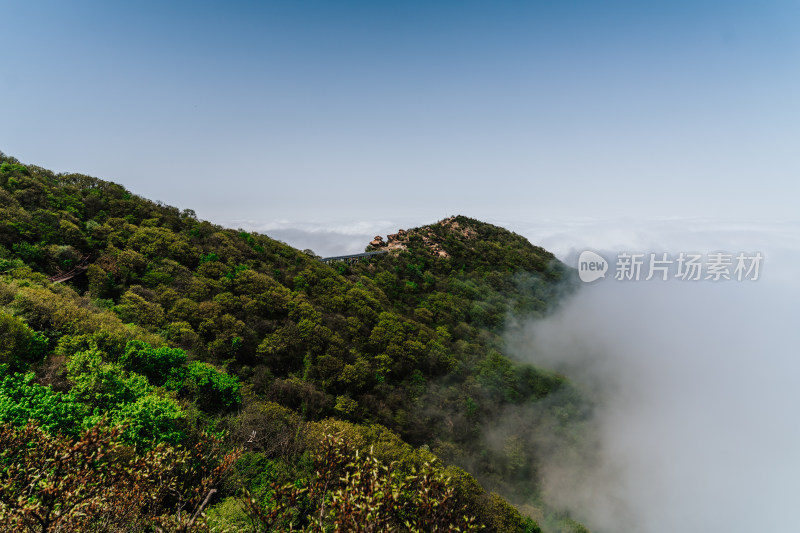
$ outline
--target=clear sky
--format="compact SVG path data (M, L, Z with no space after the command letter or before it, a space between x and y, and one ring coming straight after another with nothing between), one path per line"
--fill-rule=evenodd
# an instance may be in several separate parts
M704 216L740 220L794 217L800 192L800 3L795 1L527 2L424 1L106 2L2 1L0 96L0 150L25 162L61 171L76 171L119 182L140 195L197 211L200 216L220 223L279 224L408 219L426 223L454 213L490 220L509 219L534 222L543 217L639 217Z

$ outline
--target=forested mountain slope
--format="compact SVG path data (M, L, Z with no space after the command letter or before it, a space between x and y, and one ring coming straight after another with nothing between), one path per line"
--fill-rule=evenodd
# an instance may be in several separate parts
M460 216L403 232L390 252L355 264L327 263L264 235L223 228L197 219L194 213L140 198L119 185L78 174L56 174L0 154L0 423L0 522L29 531L81 530L162 531L258 531L298 529L426 530L433 525L506 531L583 531L582 527L542 504L538 473L542 456L535 447L519 445L537 432L565 433L585 417L588 408L562 376L506 358L501 333L509 317L545 315L572 286L573 273L550 253L501 228ZM506 406L533 406L536 415L498 446L487 443L485 429ZM82 452L94 459L61 464L60 484L25 474L44 468L48 457L77 457ZM62 284L47 279L86 264ZM31 439L46 443L32 453L19 453ZM505 500L523 507L526 518Z

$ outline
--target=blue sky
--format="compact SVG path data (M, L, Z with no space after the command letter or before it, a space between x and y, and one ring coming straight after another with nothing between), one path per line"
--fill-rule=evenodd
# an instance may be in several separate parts
M489 220L537 221L542 217L573 218L704 216L740 220L794 218L798 193L800 106L800 5L795 2L295 2L62 2L33 0L3 3L4 32L0 33L0 101L3 106L0 150L23 161L60 171L77 171L119 182L140 195L197 211L200 216L222 223L269 224L275 221L326 224L375 220L428 222L458 213Z

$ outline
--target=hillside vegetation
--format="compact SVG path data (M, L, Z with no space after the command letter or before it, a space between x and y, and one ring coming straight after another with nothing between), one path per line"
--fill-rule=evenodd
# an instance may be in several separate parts
M510 317L544 316L572 286L573 273L548 252L507 230L460 216L406 232L399 249L352 264L326 264L266 235L223 228L197 218L194 213L141 198L119 185L79 174L57 174L0 154L0 523L4 530L35 531L411 531L484 529L491 531L585 531L580 525L542 503L539 473L545 451L530 443L562 438L565 446L575 443L571 428L587 416L588 408L563 376L508 359L500 334ZM513 429L487 438L499 412L522 405L531 416ZM47 278L69 270L88 259L88 270L63 283L51 283Z

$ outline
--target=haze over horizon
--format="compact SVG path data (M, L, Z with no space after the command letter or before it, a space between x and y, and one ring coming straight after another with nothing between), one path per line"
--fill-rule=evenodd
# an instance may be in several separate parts
M797 156L800 80L800 8L795 2L581 2L557 5L538 2L233 2L219 5L192 2L113 4L92 1L64 2L6 2L0 48L4 71L0 78L0 99L4 104L0 149L22 161L58 171L84 173L121 183L139 195L197 211L200 217L224 224L245 219L259 223L413 218L423 224L459 213L489 221L503 218L532 222L543 218L706 217L743 220L795 218L800 160Z

